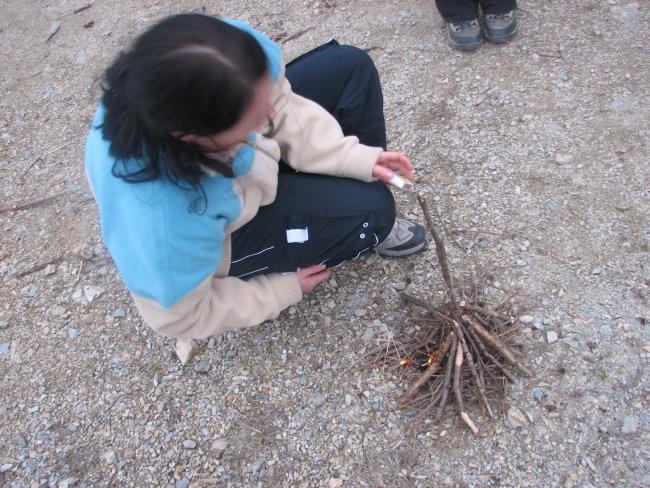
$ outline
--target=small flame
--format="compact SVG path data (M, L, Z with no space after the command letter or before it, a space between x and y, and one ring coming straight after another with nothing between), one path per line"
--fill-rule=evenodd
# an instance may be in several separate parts
M426 363L422 364L421 368L422 367L427 367L431 365L434 360L436 356L437 352L432 352L434 353L429 354L429 357Z

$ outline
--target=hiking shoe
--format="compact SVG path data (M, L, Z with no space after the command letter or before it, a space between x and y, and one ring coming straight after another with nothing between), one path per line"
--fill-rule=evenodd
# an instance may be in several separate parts
M511 40L517 32L517 21L516 10L512 10L502 14L485 14L485 35L488 40L494 43L503 43Z
M464 21L447 23L447 30L449 45L454 48L461 50L473 50L478 48L482 41L482 30L478 18Z
M375 247L376 252L382 256L399 257L410 255L423 249L426 244L426 235L425 230L421 225L413 223L403 219L396 219L393 227L389 235L385 240Z

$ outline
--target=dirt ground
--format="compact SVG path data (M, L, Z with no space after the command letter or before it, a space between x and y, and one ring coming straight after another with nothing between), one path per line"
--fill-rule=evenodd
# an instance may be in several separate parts
M650 329L650 196L649 192L650 52L650 2L639 0L557 0L520 3L520 33L510 45L485 45L473 53L457 53L446 46L444 26L432 1L384 0L169 1L0 0L0 485L11 487L122 486L126 487L277 486L329 487L650 486ZM412 423L412 413L396 408L414 372L369 366L363 352L416 332L422 311L400 303L401 290L434 302L442 297L441 277L434 250L403 260L380 259L373 253L335 272L334 278L274 321L200 342L196 359L182 367L174 354L174 341L154 334L141 321L101 239L96 208L84 176L84 141L99 98L102 71L132 38L158 18L203 7L214 15L242 19L282 44L286 61L332 38L366 49L376 62L384 87L389 146L412 157L418 173L417 189L432 203L457 276L479 275L494 303L516 292L515 305L527 314L518 339L536 376L513 384L501 417L491 421L472 409L480 434L475 437L451 415L440 423ZM401 214L423 221L413 195L396 192Z

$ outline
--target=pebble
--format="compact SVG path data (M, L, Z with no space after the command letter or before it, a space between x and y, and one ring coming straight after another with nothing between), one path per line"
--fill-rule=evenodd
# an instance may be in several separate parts
M83 286L83 294L88 302L92 302L104 293L104 288L98 286L88 285Z
M569 154L560 154L555 157L555 163L560 164L567 164L573 161L573 156Z
M74 328L68 328L67 333L69 339L74 339L78 336L79 332L79 330Z
M11 343L3 343L1 344L0 345L0 356L8 355L10 351L11 345Z
M539 402L540 402L547 396L541 388L534 388L532 392L533 394L534 399Z
M4 321L0 321L0 329L7 329L9 326L8 322Z
M531 315L521 315L523 316L519 317L519 321L523 324L529 324L533 322L534 321L534 317Z
M519 409L515 407L511 407L508 412L506 422L509 426L513 428L526 427L529 423L528 419Z
M58 488L69 488L77 485L79 478L75 477L69 477L59 482Z
M56 266L51 264L44 269L44 275L46 276L50 276L55 274L56 272Z
M593 275L600 275L602 273L602 269L601 267L597 267L593 269L592 272Z
M183 447L187 449L195 449L197 445L195 441L191 440L184 440L182 443Z
M187 488L189 485L190 481L187 477L183 477L183 478L176 482L174 486L176 488Z
M28 441L25 435L20 433L15 436L14 441L16 446L20 448L24 448L28 447Z
M323 405L325 403L325 399L324 395L320 392L316 392L313 397L312 401L312 405L315 407L319 407Z
M116 318L124 318L126 315L126 311L120 307L113 312L113 317Z
M394 286L397 291L402 291L406 289L407 285L405 282L401 281L398 281Z
M362 336L365 341L369 341L370 340L374 337L374 333L372 329L366 329L363 334L363 336Z
M113 451L109 451L107 452L106 452L100 456L100 460L103 464L108 465L114 465L117 459L116 453Z
M364 309L356 309L354 313L356 317L362 317L366 315L367 311Z
M557 332L553 331L548 331L546 334L547 342L549 343L553 343L557 341L558 340L558 336Z
M176 354L180 361L183 366L189 363L195 354L198 348L197 342L192 339L177 339L175 349Z
M200 373L206 373L208 372L210 368L210 364L206 361L204 360L200 360L194 367L195 371L199 372Z
M340 488L343 486L343 482L341 478L330 478L328 482L328 488Z
M638 420L634 417L628 416L623 419L622 432L623 434L628 435L636 433L638 426Z
M38 461L35 459L29 459L25 461L25 468L27 472L29 475L33 475L35 472L38 466Z
M212 444L210 450L215 453L215 458L219 459L222 457L224 452L227 447L227 440L224 438L219 438L221 439L216 439Z

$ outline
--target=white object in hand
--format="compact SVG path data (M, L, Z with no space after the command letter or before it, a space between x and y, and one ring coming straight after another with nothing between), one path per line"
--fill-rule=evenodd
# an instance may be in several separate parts
M403 177L397 174L392 174L394 175L390 178L389 183L394 186L401 189L408 189L412 188L413 184L410 181Z

